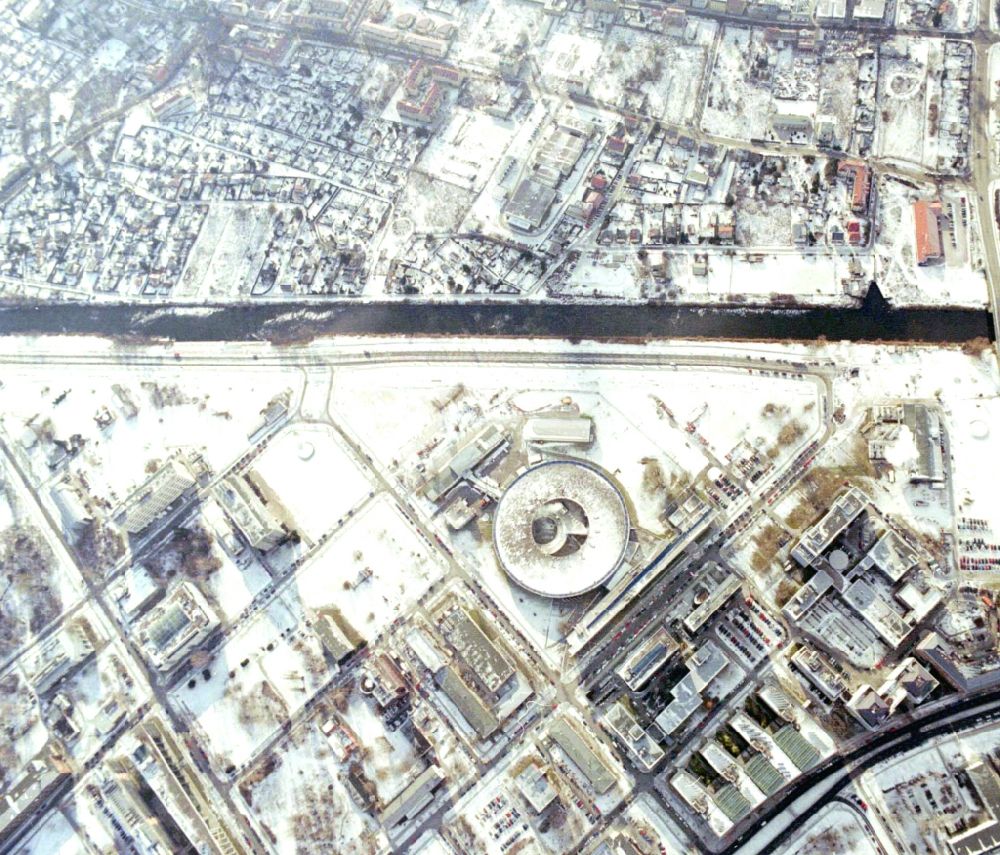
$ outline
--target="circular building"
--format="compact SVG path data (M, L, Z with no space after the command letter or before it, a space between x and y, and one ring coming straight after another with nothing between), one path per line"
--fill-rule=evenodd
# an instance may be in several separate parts
M493 521L494 548L501 565L510 578L528 591L551 598L570 597L584 593L606 582L619 567L624 557L629 537L629 518L623 497L615 485L597 469L582 462L553 461L535 466L518 476L508 487L500 499Z

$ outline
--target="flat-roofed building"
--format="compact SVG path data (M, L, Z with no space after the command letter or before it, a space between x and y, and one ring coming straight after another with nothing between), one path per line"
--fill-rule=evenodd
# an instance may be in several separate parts
M143 617L136 627L135 636L139 644L153 665L163 673L173 669L189 651L207 637L219 624L218 618L212 611L201 592L190 582L182 581L162 601Z
M538 230L546 218L557 195L555 190L548 186L531 178L523 178L504 207L503 214L508 225L516 230L531 232Z
M633 691L639 691L660 668L669 661L679 648L678 644L665 628L661 627L634 650L622 663L616 671L628 688Z
M2 846L22 828L25 823L37 819L37 812L48 805L54 794L69 786L72 780L68 769L56 768L50 760L40 755L29 762L22 776L0 796L0 846Z
M576 729L563 717L558 717L549 727L549 735L586 779L597 794L604 794L614 786L616 778L607 764Z
M968 650L953 645L936 632L930 632L917 644L916 654L933 666L955 688L963 692L977 691L1000 685L1000 654L994 644L990 650L975 648Z
M549 779L547 770L532 762L523 769L515 778L519 791L535 812L541 814L556 798L556 792Z
M88 660L94 650L93 643L87 630L85 621L75 620L69 622L54 633L44 638L21 657L20 664L26 678L31 684L37 695L44 698L63 680L69 676Z
M689 633L694 634L741 588L742 580L733 574L729 574L721 581L714 579L706 598L691 611L685 618L683 623Z
M792 558L803 567L809 566L851 522L859 516L868 504L868 498L858 490L853 488L839 496L821 520L812 526L804 533L791 553Z
M878 693L868 684L862 684L851 697L847 703L847 708L854 717L869 730L876 730L886 721L890 713L888 705Z
M187 491L195 486L195 480L187 466L177 458L173 458L164 464L141 485L129 495L127 499L113 511L112 516L117 520L121 520L122 527L131 534L141 533L166 512L171 505Z
M685 662L688 672L672 689L673 700L660 712L655 721L658 728L666 735L675 733L702 703L702 694L727 665L728 660L724 653L713 641L709 640L700 646Z
M593 440L593 422L589 417L579 416L540 416L527 419L522 435L525 442L540 443L581 444L590 444Z
M847 684L837 673L823 654L816 650L803 646L792 656L791 663L794 671L799 674L818 692L821 700L828 704L832 704L847 697Z
M502 430L495 425L490 424L485 426L467 439L457 443L433 465L430 480L423 487L424 494L432 501L438 501L460 480L470 474L472 470L504 443L506 436Z
M268 551L287 537L288 533L282 522L284 515L283 509L275 507L276 499L265 500L264 496L270 493L265 482L259 473L251 469L244 473L233 473L216 486L214 493L216 500L226 512L232 522L243 534L254 549Z
M333 615L325 613L320 615L314 623L314 627L318 637L335 662L341 663L358 647L347 635Z
M629 752L637 764L647 771L651 771L666 756L659 743L645 731L622 700L618 700L610 707L604 717L604 724L621 742Z
M438 766L432 765L425 769L406 787L385 806L381 813L381 822L391 832L397 827L411 820L427 807L433 800L434 794L446 778Z
M499 719L474 690L470 688L451 665L446 665L435 674L435 683L445 696L458 711L480 740L485 740L497 732L500 724Z
M497 693L510 679L514 674L515 668L508 659L479 626L475 618L483 619L482 612L476 611L472 615L464 608L458 607L451 610L442 618L440 625L442 633L484 688L491 693Z

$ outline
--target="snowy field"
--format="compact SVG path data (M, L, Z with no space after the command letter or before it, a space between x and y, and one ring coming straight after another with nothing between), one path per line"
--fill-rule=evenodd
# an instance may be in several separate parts
M512 122L496 118L485 113L455 108L445 126L431 140L414 167L430 177L454 184L465 190L481 191L500 160L517 128Z
M380 495L361 509L313 556L294 581L294 589L301 602L313 609L335 608L365 640L371 641L396 618L405 613L430 585L441 577L444 569L437 556L403 516L393 501L385 495Z
M182 683L170 693L171 703L192 720L193 728L203 736L210 757L221 771L230 766L240 767L253 757L255 750L322 687L331 674L318 639L304 624L302 605L292 593L285 592L261 611L254 614L216 653L204 671L192 672L189 683Z
M946 257L944 262L921 266L916 264L915 233L913 202L937 198L937 190L929 185L916 190L897 181L883 181L880 187L880 203L878 207L878 234L874 248L874 275L884 296L896 305L944 305L984 307L988 299L986 279L979 260L982 254L977 219L971 207L967 207L969 228L965 230L957 250L949 244L947 235L943 235L942 243ZM961 207L962 198L957 195L945 195L943 202L949 206Z
M595 421L595 442L588 447L565 448L565 452L602 466L626 493L636 526L654 536L668 536L662 515L670 496L683 489L711 464L705 448L721 458L743 440L769 454L778 465L817 433L820 412L816 384L807 380L756 375L711 368L627 368L575 366L570 370L539 365L506 365L495 358L490 365L399 365L366 368L338 376L332 406L367 452L411 489L418 490L422 477L414 471L425 448L441 454L454 440L487 421L515 426L525 415L559 406L566 399ZM561 653L559 645L587 598L562 602L542 599L513 586L496 563L491 544L474 525L455 535L441 527L441 536L451 541L464 564L487 585L493 597L537 647L558 662ZM358 564L341 558L333 589L340 589L340 576L354 577ZM778 442L784 428L794 423L794 439ZM407 420L385 420L386 412L407 412ZM672 426L658 403L672 410L679 426ZM682 429L689 421L696 426L694 434ZM767 404L773 405L767 418L761 415ZM311 567L326 566L321 556ZM320 573L328 585L329 573Z
M242 780L238 789L248 807L246 814L261 826L274 851L280 855L297 855L304 851L332 851L340 855L363 855L386 850L388 843L378 824L356 806L344 785L339 764L328 741L315 722L297 729L277 746L276 751Z
M283 430L255 461L254 466L289 514L304 540L315 542L369 494L372 486L330 424L295 423Z
M416 745L407 737L402 728L391 731L384 727L372 699L357 692L352 692L342 715L344 721L356 735L360 744L367 748L361 760L366 778L372 782L381 801L386 805L428 766L426 759L421 756Z
M54 811L47 814L27 840L18 850L19 855L88 855L92 850L91 846L80 837L63 814Z
M176 451L198 451L215 471L227 466L247 449L247 434L261 422L260 411L276 395L288 389L301 389L301 374L264 367L226 370L189 366L145 368L139 365L104 367L98 371L86 365L61 369L57 375L42 366L6 367L0 392L0 425L16 442L33 434L26 426L30 419L44 433L64 442L78 433L85 445L69 467L85 476L91 497L108 505L116 505L149 476L148 465ZM28 452L34 475L40 483L52 476L45 459L50 447L40 440ZM121 395L128 395L138 411L134 418L126 416ZM105 408L115 420L103 429L94 419Z
M796 833L794 842L787 847L781 850L781 855L878 855L879 849L867 831L862 820L856 811L847 805L834 801L822 807L803 828Z

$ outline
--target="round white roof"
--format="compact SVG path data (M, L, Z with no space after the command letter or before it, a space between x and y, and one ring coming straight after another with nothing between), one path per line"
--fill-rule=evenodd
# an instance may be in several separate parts
M536 466L519 475L508 487L501 498L494 516L493 535L496 554L505 572L520 586L539 595L555 598L569 597L584 593L606 582L618 568L624 557L629 535L629 518L623 497L613 483L594 467L579 462L553 461Z

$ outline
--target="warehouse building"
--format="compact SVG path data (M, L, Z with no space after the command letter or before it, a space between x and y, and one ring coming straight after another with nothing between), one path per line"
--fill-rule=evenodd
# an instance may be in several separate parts
M433 801L435 792L439 789L445 780L445 776L437 766L431 765L424 770L402 791L389 802L381 812L381 822L391 832L399 826L413 819Z
M545 220L557 195L555 190L544 184L531 178L523 178L502 211L507 224L512 228L520 231L529 232L537 231Z

